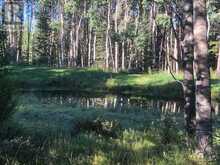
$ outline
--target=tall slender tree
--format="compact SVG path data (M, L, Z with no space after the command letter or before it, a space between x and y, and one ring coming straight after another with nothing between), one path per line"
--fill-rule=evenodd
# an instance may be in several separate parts
M194 53L195 63L196 85L196 130L197 148L197 152L202 156L204 156L211 153L212 131L212 120L211 103L210 80L210 73L208 61L208 56L207 27L207 19L206 4L206 0L194 0Z

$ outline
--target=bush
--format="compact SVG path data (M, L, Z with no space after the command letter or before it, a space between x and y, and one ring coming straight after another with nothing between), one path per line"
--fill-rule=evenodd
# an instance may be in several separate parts
M16 104L15 96L16 92L15 90L15 86L12 82L12 81L7 78L8 71L4 69L2 70L0 70L0 122L1 124L9 118L15 110Z

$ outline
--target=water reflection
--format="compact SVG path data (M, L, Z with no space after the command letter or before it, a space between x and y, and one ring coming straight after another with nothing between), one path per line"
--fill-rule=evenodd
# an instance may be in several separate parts
M146 109L155 109L160 111L163 113L171 112L174 113L178 113L182 112L183 108L183 102L179 101L174 101L160 100L150 99L143 97L134 97L118 95L116 96L112 95L102 96L104 95L98 96L93 96L86 94L79 94L56 92L32 92L30 93L24 93L23 95L24 97L35 98L42 104L52 104L65 105L69 105L73 107L92 108L97 108L112 109L116 111L120 111L122 112L129 108L134 107L136 107ZM213 107L215 110L215 114L218 115L219 113L220 103L214 102L213 103Z

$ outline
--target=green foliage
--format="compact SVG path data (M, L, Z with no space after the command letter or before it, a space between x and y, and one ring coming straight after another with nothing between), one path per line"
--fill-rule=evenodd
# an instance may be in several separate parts
M76 11L77 11L78 6L79 8L80 0L69 0L65 2L67 3L64 4L64 12L68 14L72 14Z
M98 0L94 1L93 2L91 6L88 11L87 17L89 18L89 26L93 28L98 31L99 31L103 30L105 26L106 26L104 22L105 22L105 21L101 15L99 11L99 5L103 3L102 1L96 1Z
M37 29L35 33L34 32L33 49L33 63L36 64L47 64L47 56L50 52L50 38L51 28L50 26L51 22L50 9L51 7L49 2L47 1L42 1L46 3L44 3L39 6L40 10L38 14L37 12Z
M167 28L170 27L170 17L164 14L158 14L156 18L157 25L163 28Z
M150 36L150 32L149 34L148 28L145 28L148 26L148 22L146 21L142 21L139 26L139 30L137 35L135 39L135 43L136 47L140 50L144 50L147 46L149 44L147 44L149 40Z

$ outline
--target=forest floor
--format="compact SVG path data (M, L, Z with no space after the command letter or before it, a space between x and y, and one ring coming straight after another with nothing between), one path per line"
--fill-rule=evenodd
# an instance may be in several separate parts
M131 74L123 72L121 73L115 73L107 72L97 69L53 69L45 67L23 67L12 66L8 67L11 72L10 76L16 83L20 89L24 90L59 91L59 90L64 91L76 91L98 93L111 93L132 95L139 96L145 96L158 98L165 99L182 99L182 87L180 83L176 82L170 74L166 72L158 72L150 74ZM219 101L220 91L220 77L218 77L212 72L212 99ZM175 75L177 79L182 80L182 74L180 73Z

